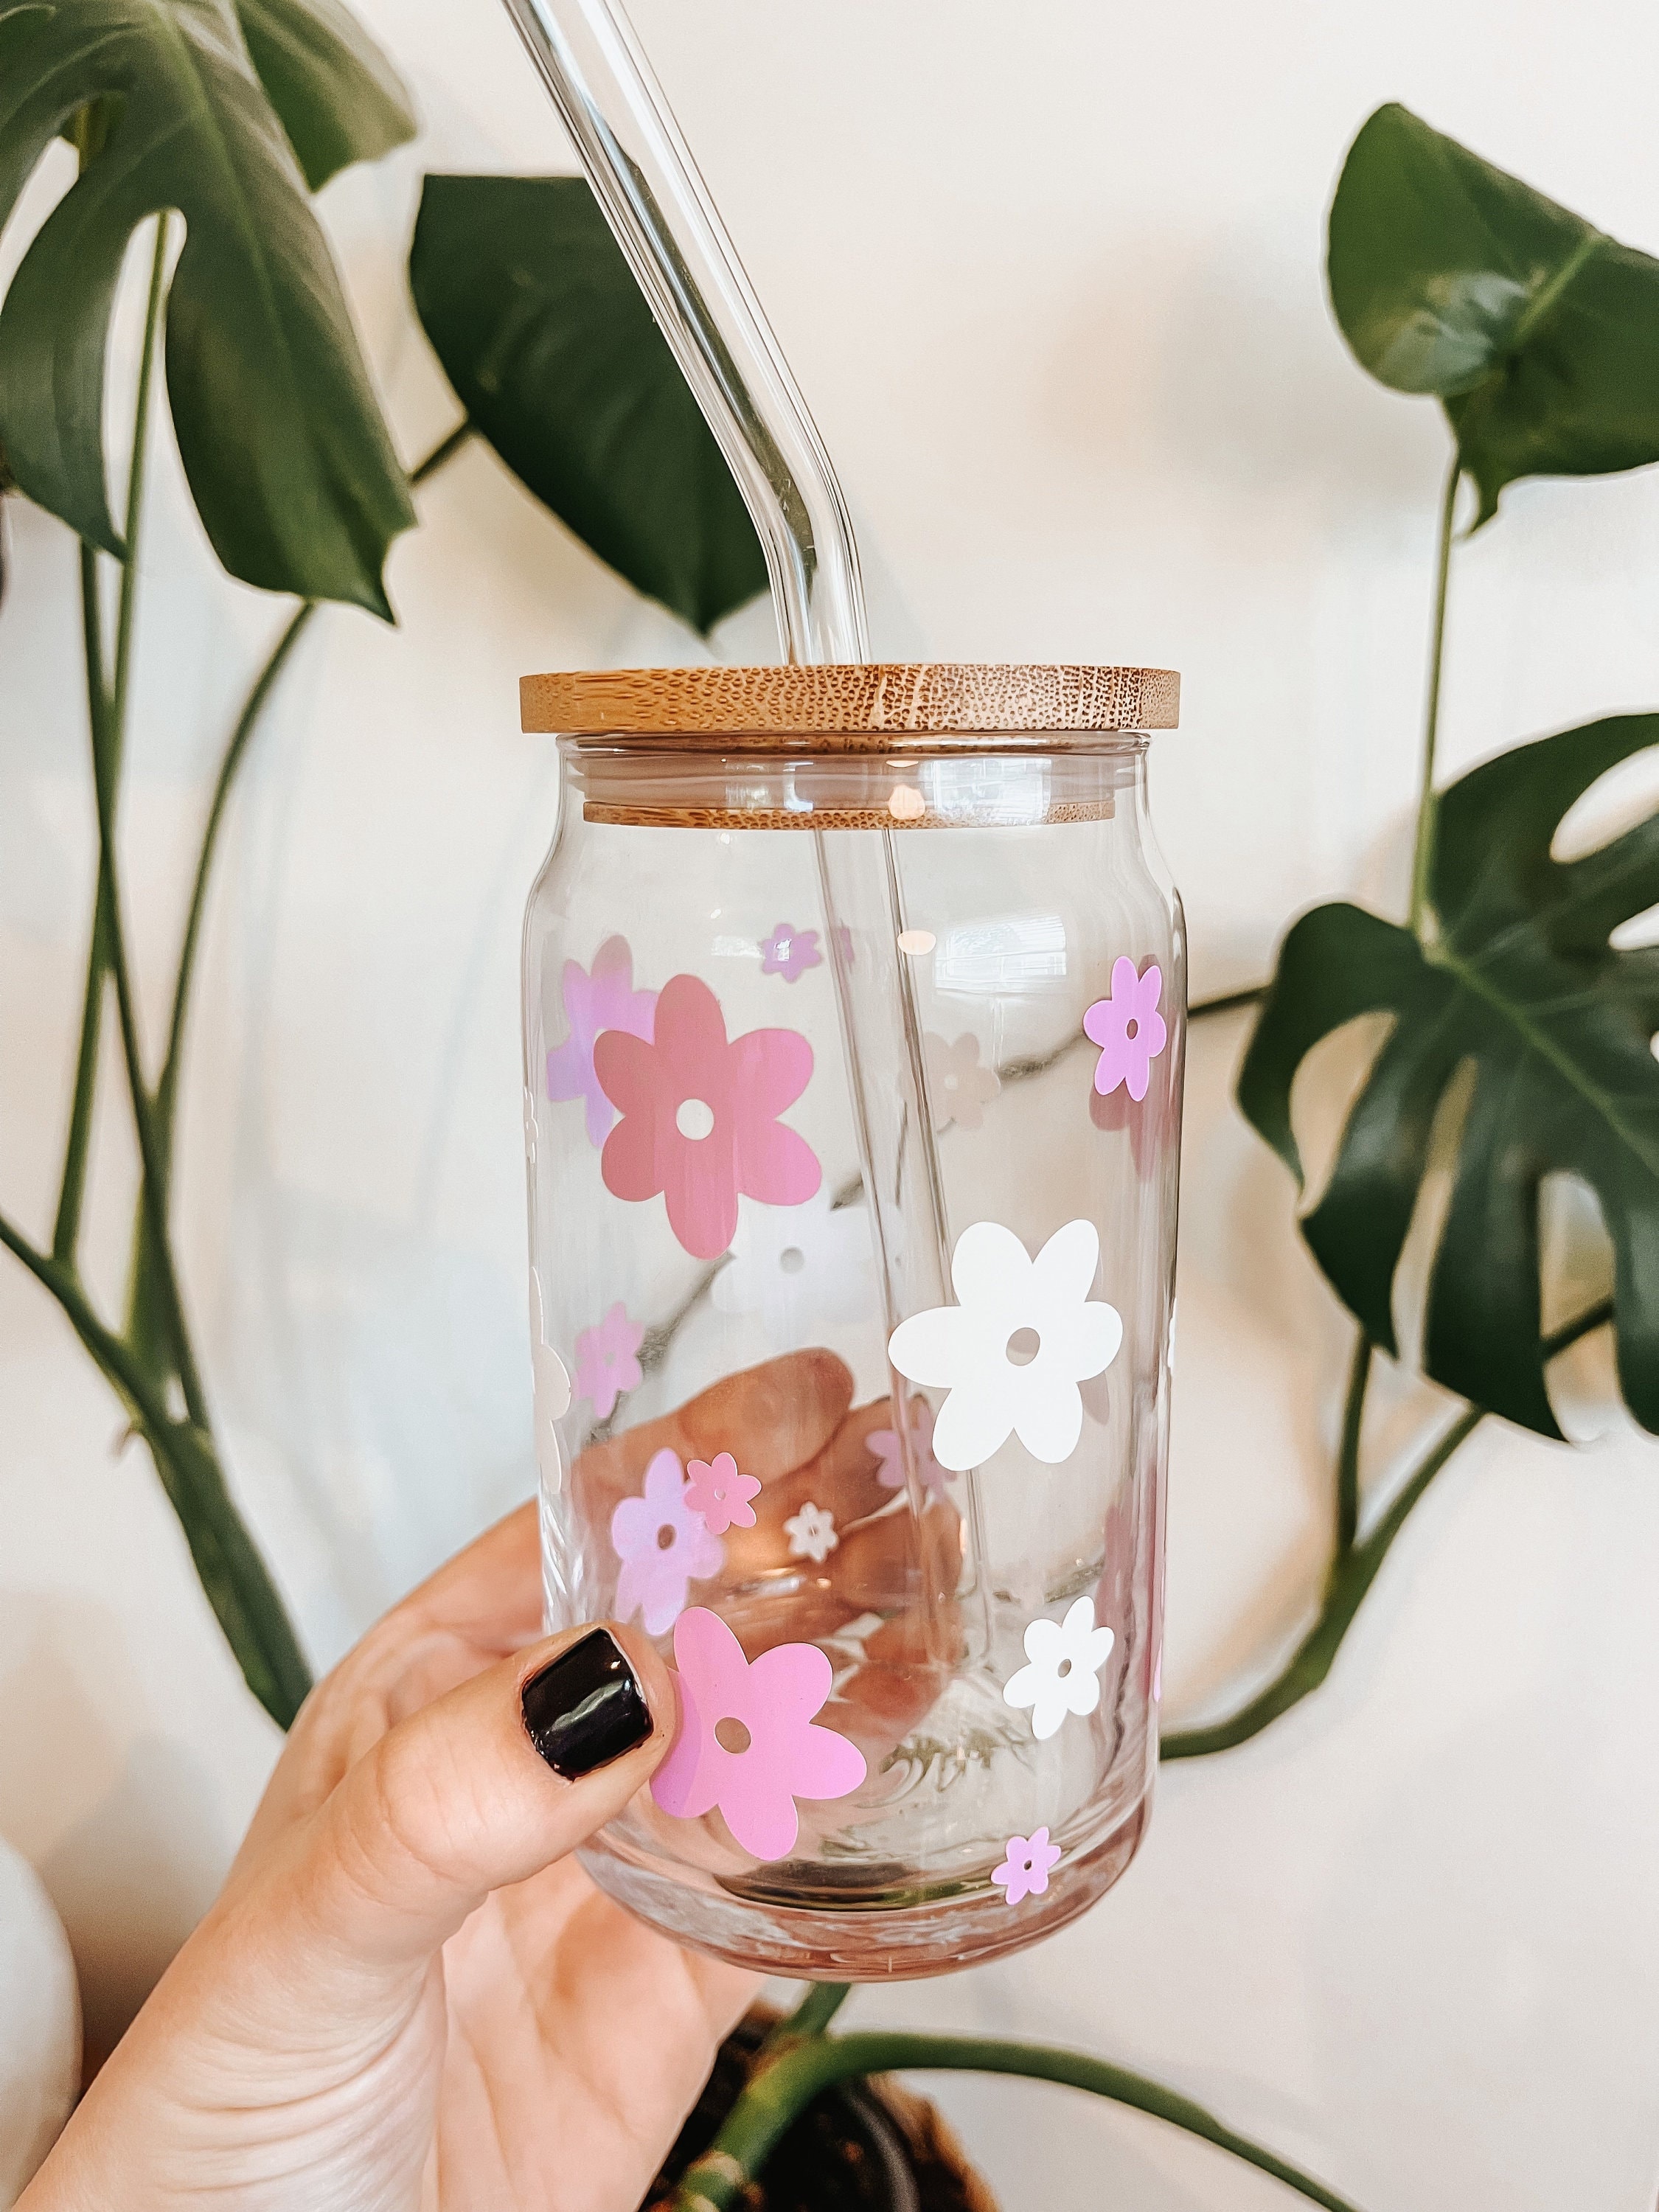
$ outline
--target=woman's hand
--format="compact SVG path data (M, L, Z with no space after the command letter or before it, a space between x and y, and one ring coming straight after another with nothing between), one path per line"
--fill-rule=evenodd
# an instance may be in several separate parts
M575 1629L543 1641L536 1511L528 1504L474 1545L382 1620L307 1701L222 1896L183 1948L21 2200L20 2212L180 2212L198 2204L285 2212L633 2212L755 1985L745 1973L679 1949L599 1893L568 1853L641 1789L666 1750L674 1726L673 1690L647 1639L627 1630ZM597 1714L557 1724L598 1680ZM532 1741L526 1711L565 1771L556 1772Z
M625 1627L575 1629L544 1640L537 1511L526 1504L390 1613L316 1689L298 1718L222 1895L173 1964L21 2202L19 2212L185 2212L193 2204L270 2212L634 2212L757 1984L754 1977L675 1947L599 1893L569 1854L642 1790L675 1733L674 1690L648 1638ZM763 1482L755 1528L728 1536L729 1613L746 1642L830 1636L856 1618L883 1614L827 1711L876 1765L936 1695L953 1646L959 1522L943 1501L917 1518L881 1486L866 1436L890 1417L887 1403L854 1410L848 1370L828 1352L803 1352L720 1382L676 1413L584 1452L572 1473L573 1494L603 1523L665 1445L685 1459L727 1448ZM793 1558L783 1522L809 1500L832 1510L844 1537L824 1564ZM739 1594L782 1578L747 1633Z

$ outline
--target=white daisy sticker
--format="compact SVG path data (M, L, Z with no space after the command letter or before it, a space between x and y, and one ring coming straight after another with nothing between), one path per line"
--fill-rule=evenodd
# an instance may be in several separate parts
M782 1523L788 1539L791 1556L810 1559L821 1565L839 1545L832 1513L807 1501L797 1514Z
M1083 1409L1078 1383L1104 1371L1122 1341L1121 1317L1110 1304L1088 1299L1099 1258L1099 1238L1092 1222L1079 1218L1057 1230L1034 1260L1018 1237L1002 1224L982 1221L964 1231L955 1249L951 1272L957 1304L926 1310L902 1322L890 1339L889 1355L898 1372L916 1383L950 1389L933 1434L933 1454L945 1468L960 1473L988 1461L1012 1432L1041 1462L1057 1466L1071 1457L1080 1437Z
M1073 1603L1059 1625L1042 1616L1027 1625L1024 1639L1028 1664L1016 1672L1005 1686L1004 1700L1013 1708L1030 1708L1033 1734L1039 1741L1050 1738L1060 1729L1068 1713L1086 1716L1097 1710L1100 1697L1098 1674L1113 1648L1115 1635L1109 1626L1096 1627L1093 1601L1085 1595Z

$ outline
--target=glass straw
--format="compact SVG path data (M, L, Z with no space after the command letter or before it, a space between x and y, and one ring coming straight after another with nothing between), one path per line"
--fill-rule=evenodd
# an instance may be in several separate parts
M793 664L867 663L869 653L863 590L853 526L830 459L654 75L618 0L503 0L573 142L592 189L714 434L748 507L763 546L783 656ZM951 1236L937 1155L922 1034L908 957L897 945L906 927L894 834L882 830L879 880L865 869L836 871L854 899L837 898L823 833L813 832L831 965L889 1334L902 1317L896 1275L903 1264L914 1277L907 1310L949 1297ZM927 1265L894 1251L872 1142L872 1116L895 1111L891 1096L871 1096L854 1013L852 947L860 925L870 948L883 947L903 1037L898 1110L921 1158ZM988 1600L979 1564L984 1557L977 1480L965 1476L969 1569L978 1589L981 1638L988 1638ZM890 1376L909 1498L919 1516L927 1501L914 1455L904 1386Z

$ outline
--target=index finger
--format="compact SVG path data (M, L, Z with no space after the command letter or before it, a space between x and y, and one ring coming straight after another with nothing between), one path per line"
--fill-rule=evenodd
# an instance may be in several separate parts
M825 1348L797 1351L720 1380L672 1413L587 1448L576 1458L572 1485L597 1520L635 1491L650 1458L666 1447L684 1463L730 1451L742 1470L769 1484L813 1459L830 1443L852 1401L853 1378L844 1362Z

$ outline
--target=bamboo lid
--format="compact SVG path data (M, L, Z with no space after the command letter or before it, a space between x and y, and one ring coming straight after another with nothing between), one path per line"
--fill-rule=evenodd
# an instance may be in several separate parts
M939 742L942 750L1018 733L1076 739L1090 733L1174 728L1178 721L1180 678L1172 671L1135 667L1069 665L920 663L802 666L714 666L553 672L520 679L522 726L526 732L555 732L592 742L625 735L742 738L761 750L878 752L891 749L895 738Z

